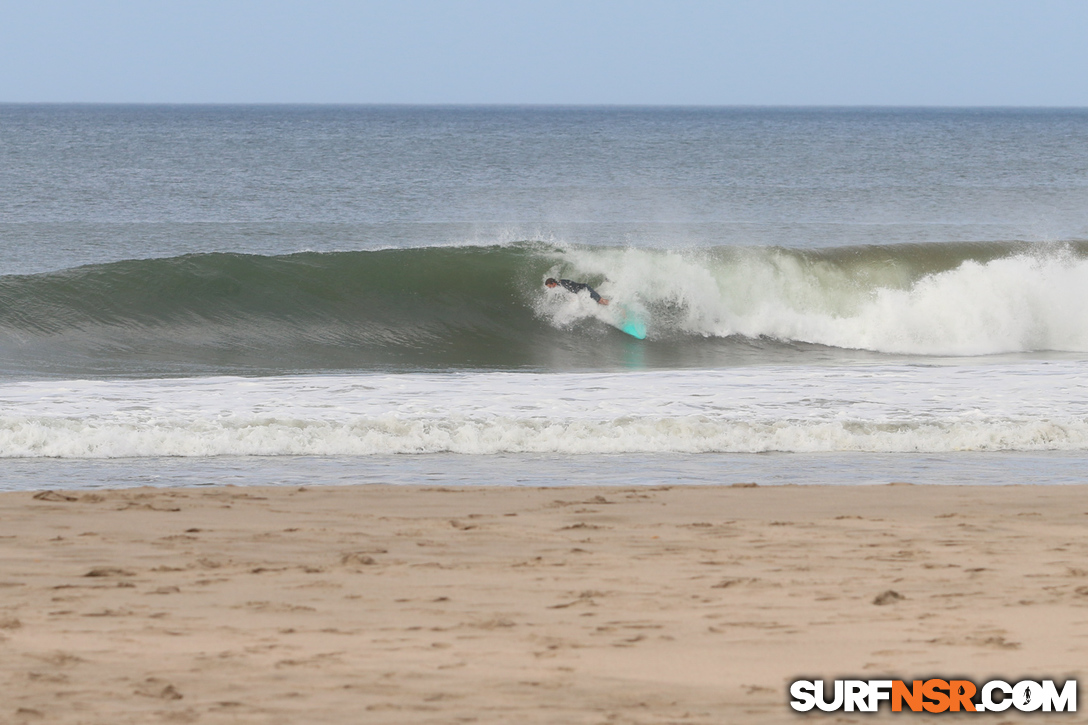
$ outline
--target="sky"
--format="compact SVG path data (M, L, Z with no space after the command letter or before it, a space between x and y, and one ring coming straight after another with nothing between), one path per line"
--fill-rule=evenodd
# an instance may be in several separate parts
M395 0L0 0L0 102L312 103L739 105L1045 106L1088 106L1088 0Z

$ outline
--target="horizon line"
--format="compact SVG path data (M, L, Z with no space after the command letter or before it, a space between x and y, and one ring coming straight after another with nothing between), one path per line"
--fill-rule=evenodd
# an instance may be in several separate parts
M1 101L0 106L83 106L210 107L339 107L431 108L558 109L747 109L757 110L762 109L832 110L841 109L913 110L1088 110L1088 105L1025 105L991 104L962 105L938 104L744 104L602 103L529 103L507 102L398 102L278 101Z

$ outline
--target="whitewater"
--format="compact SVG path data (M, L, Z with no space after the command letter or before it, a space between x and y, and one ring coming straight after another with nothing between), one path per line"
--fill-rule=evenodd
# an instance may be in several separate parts
M326 455L554 453L558 454L828 452L1074 451L1088 449L1088 383L1079 363L1046 362L1033 365L927 366L848 366L830 369L763 366L720 371L667 371L612 373L478 373L178 379L173 380L28 382L0 385L0 450L5 457L101 458L172 456L319 456Z

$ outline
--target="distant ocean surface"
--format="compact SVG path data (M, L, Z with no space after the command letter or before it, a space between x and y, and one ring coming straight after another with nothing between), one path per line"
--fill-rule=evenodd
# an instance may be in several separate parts
M978 109L795 109L0 105L0 489L236 483L455 483L544 485L606 483L1083 483L1088 455L1088 110ZM542 286L548 276L589 282L612 304ZM632 312L646 321L647 338L637 341L616 328Z

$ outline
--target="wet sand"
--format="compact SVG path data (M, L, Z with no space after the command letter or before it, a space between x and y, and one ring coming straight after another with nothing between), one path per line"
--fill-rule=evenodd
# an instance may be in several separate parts
M973 680L1078 677L1088 661L1088 486L976 487L890 485L857 487L481 488L438 489L421 487L203 488L0 494L0 722L83 723L753 723L795 721L786 690L794 678L962 676ZM840 721L873 722L872 715L850 714Z

